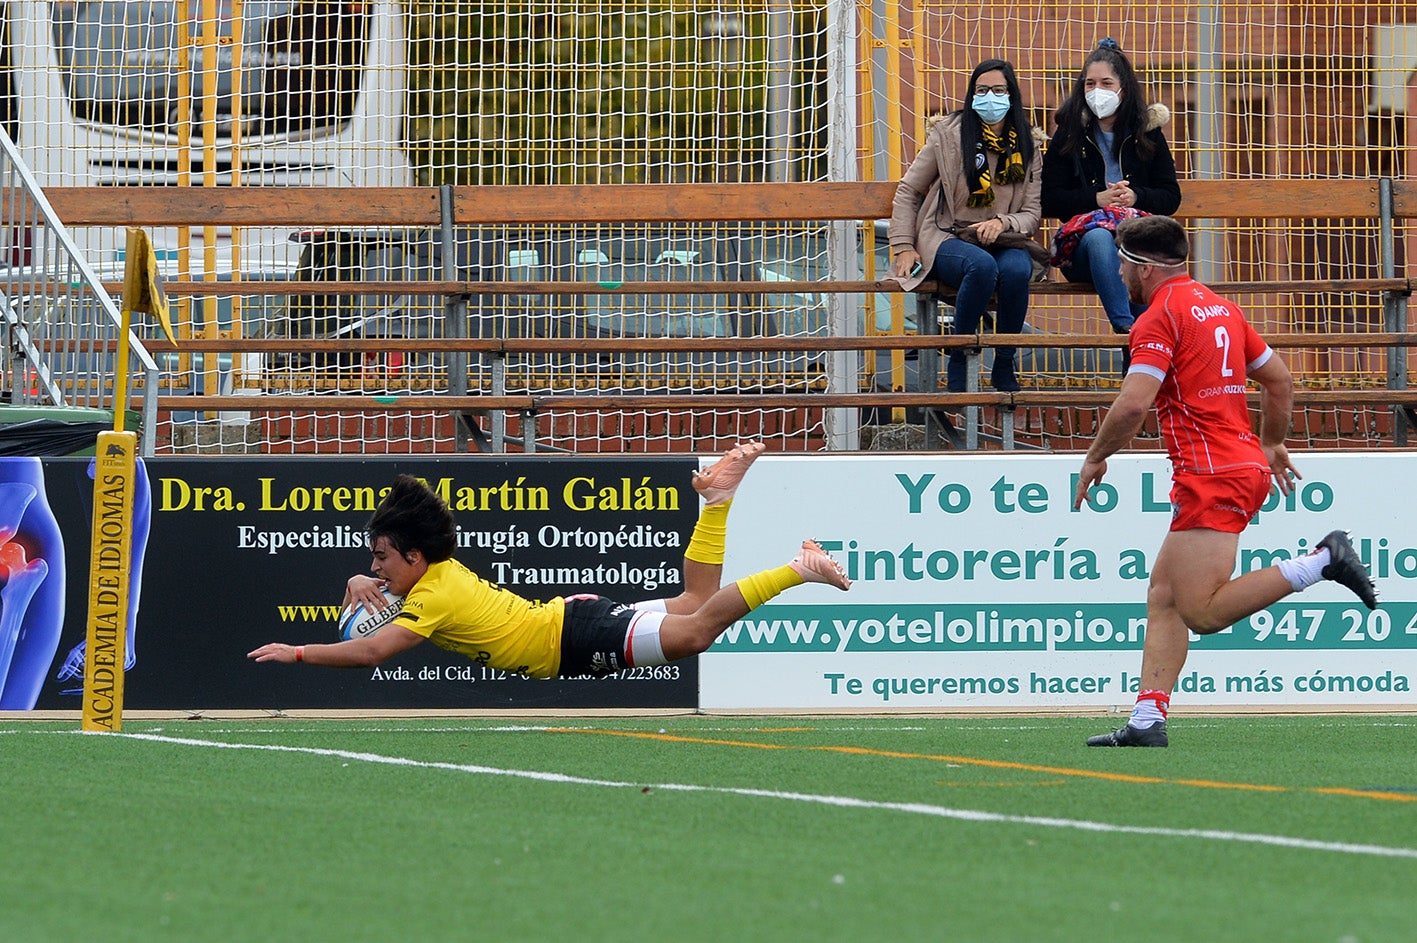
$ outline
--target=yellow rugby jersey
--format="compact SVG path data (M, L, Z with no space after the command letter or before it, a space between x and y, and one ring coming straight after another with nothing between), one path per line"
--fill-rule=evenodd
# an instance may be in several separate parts
M481 664L541 678L555 677L559 670L565 601L558 597L544 603L534 602L488 582L457 561L452 559L431 565L407 595L401 612L393 622L427 639L442 648L461 654Z

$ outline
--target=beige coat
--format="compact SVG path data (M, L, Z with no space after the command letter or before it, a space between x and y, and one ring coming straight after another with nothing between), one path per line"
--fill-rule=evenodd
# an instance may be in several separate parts
M985 207L967 207L970 191L964 170L960 142L960 113L953 113L935 122L928 132L925 144L900 181L894 199L888 235L893 252L911 248L921 256L921 272L913 277L899 277L902 287L910 291L927 278L938 248L946 239L955 238L951 230L956 223L967 224L997 217L1005 222L1006 230L1033 236L1041 221L1041 179L1042 151L1039 133L1035 131L1035 149L1023 182L994 185L995 204Z

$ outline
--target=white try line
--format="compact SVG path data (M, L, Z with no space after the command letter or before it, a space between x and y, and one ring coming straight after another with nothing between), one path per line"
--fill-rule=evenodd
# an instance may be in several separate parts
M371 753L284 745L230 743L150 734L83 732L83 735L117 737L177 745L232 750L244 750L311 755L384 765L442 770L564 784L640 790L654 790L731 795L824 805L842 808L889 811L965 821L1016 824L1117 834L1200 839L1379 857L1417 859L1417 848L1394 847L1325 841L1222 830L1128 826L1094 821L1006 814L951 808L929 804L882 802L851 797L788 792L773 790L668 783L652 784L594 779L557 773L427 761Z
M462 733L473 734L519 732L584 731L592 732L602 730L602 726L560 724L529 724L424 726L420 725L396 726L340 726L340 732L402 735L410 732L425 733ZM204 722L201 729L208 734L274 734L309 733L316 730L329 731L328 722L316 721L306 726L296 722L287 722L275 727L255 727L245 724L227 727ZM928 728L917 726L837 726L833 725L820 728L826 732L925 732ZM802 724L780 724L770 728L764 728L761 723L750 726L694 726L693 733L719 732L734 733L758 732L766 729L775 730L783 727L798 728ZM1012 727L990 728L992 730L1019 730L1036 728ZM162 733L165 728L159 726L150 728L152 733ZM52 733L69 734L73 730L59 730ZM657 733L666 734L668 729L661 727ZM0 730L0 734L20 731Z

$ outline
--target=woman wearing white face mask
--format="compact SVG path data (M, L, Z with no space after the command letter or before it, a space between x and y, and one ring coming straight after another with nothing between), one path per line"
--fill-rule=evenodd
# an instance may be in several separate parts
M1029 124L1014 69L1006 60L992 59L978 64L969 78L964 107L937 120L929 130L925 143L898 185L889 230L893 272L908 291L930 277L956 289L955 333L975 334L991 298L997 293L996 330L1001 333L1021 333L1025 322L1034 257L1046 258L1046 250L1031 238L1040 224L1041 156L1035 129ZM996 348L990 379L995 390L1010 392L1019 390L1013 348ZM966 389L966 358L962 351L952 351L947 364L947 389L958 392Z
M1062 220L1071 239L1055 247L1054 262L1070 282L1092 282L1114 331L1126 334L1145 306L1131 304L1119 273L1120 265L1113 234L1118 218L1140 212L1171 215L1182 202L1174 162L1161 127L1169 120L1170 112L1163 104L1146 104L1144 93L1131 65L1114 40L1103 39L1085 61L1070 94L1055 113L1056 128L1043 160L1042 208L1045 215Z

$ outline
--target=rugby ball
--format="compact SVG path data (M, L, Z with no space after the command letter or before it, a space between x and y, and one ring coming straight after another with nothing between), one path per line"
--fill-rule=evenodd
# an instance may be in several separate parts
M342 641L369 636L391 622L401 611L404 597L393 594L386 587L382 591L388 603L386 608L372 613L361 604L343 608L340 613L338 621L339 636Z

